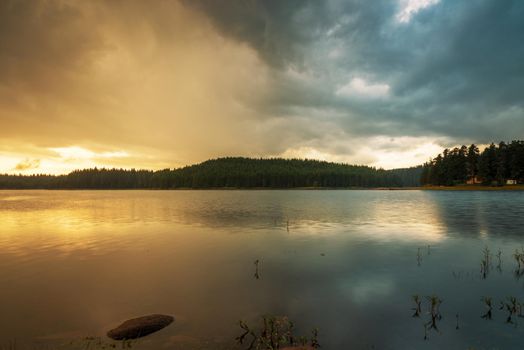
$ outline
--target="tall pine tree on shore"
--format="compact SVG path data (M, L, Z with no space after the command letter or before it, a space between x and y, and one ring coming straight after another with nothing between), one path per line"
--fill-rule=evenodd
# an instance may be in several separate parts
M479 180L485 185L503 185L509 180L513 180L519 183L524 183L524 141L513 141L508 144L502 141L496 146L493 142L480 153L478 146L472 143L469 147L463 146L451 150L446 149L440 154L423 165L423 169L421 175L421 185L444 185L449 186L466 183L469 180Z

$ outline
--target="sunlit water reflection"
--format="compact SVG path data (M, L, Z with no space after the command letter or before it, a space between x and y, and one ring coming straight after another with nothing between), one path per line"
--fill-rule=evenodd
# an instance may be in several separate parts
M315 326L320 329L320 342L324 349L520 349L524 328L524 318L514 317L515 324L505 324L507 313L498 309L500 300L513 295L524 303L524 279L516 279L513 252L523 245L524 199L523 192L341 191L0 191L0 347L16 339L21 347L34 348L35 344L68 344L88 336L103 337L106 331L125 319L151 313L173 314L177 320L172 326L135 344L134 348L213 349L234 349L234 337L240 334L239 319L255 324L263 314L284 315L295 321L299 333L308 334ZM425 298L421 318L413 318L413 294L423 297L435 294L443 300L438 332L431 330L424 341L424 323L430 318ZM479 272L484 246L490 247L495 265L497 250L502 250L501 272L494 265L484 280ZM491 322L480 318L486 310L480 300L482 296L492 296L495 304ZM256 258L260 260L260 279L254 278Z

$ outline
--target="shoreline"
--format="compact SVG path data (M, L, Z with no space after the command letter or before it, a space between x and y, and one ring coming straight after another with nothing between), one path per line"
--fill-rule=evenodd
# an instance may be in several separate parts
M524 185L516 185L494 186L470 185L459 185L455 186L421 186L420 189L423 190L446 191L524 191Z
M344 190L348 191L357 190L382 191L406 191L410 190L431 191L524 191L524 185L494 186L470 185L460 185L456 186L429 186L407 187L317 187L302 187L282 188L260 187L221 187L199 188L0 188L0 191L295 191L299 190L316 191L323 191Z

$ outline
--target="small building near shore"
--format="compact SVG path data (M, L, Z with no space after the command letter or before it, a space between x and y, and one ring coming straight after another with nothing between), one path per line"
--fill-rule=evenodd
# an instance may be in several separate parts
M517 180L513 179L507 179L506 181L506 185L517 185Z
M475 177L469 177L471 178L467 179L466 184L472 185L476 184L480 184L482 183L481 179L477 176L473 176Z

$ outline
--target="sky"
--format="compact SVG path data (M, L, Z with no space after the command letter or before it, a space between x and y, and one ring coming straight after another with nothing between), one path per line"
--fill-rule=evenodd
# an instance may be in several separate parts
M242 0L234 1L198 0L126 0L104 1L0 0L0 173L66 173L76 168L111 167L158 169L178 167L224 156L312 158L387 168L419 165L446 147L472 143L480 144L524 138L524 2L520 0L373 0Z

